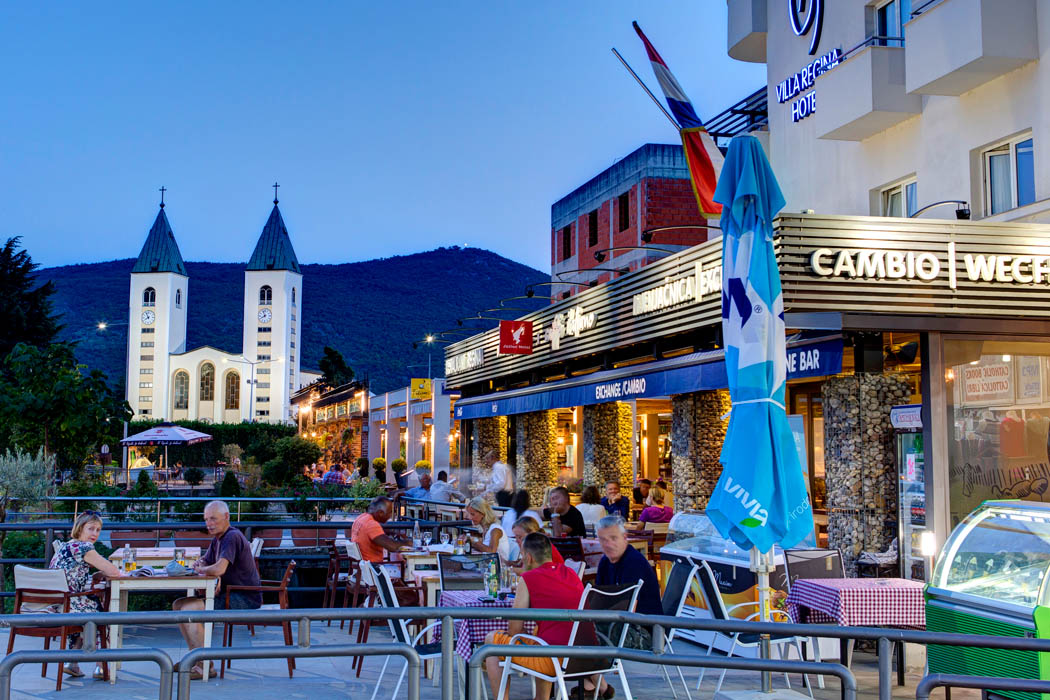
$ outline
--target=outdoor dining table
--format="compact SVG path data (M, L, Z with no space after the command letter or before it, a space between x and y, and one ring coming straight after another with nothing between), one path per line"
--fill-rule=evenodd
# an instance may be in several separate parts
M110 603L109 612L127 612L129 593L133 591L167 592L174 591L185 591L187 596L192 596L202 589L205 594L205 610L213 610L215 595L220 577L195 575L189 576L169 576L156 573L151 576L134 576L106 577L110 587ZM123 629L122 625L109 625L110 648L122 648ZM210 647L212 635L212 624L205 624L203 646ZM111 663L110 684L115 683L120 662ZM210 661L205 660L202 665L204 682L208 680Z
M922 582L897 578L829 578L825 579L798 579L792 583L786 602L791 619L800 624L832 623L845 627L853 626L925 629L925 605ZM903 644L897 644L898 685L903 685L905 668ZM848 640L843 638L840 642L840 661L848 667Z
M175 547L136 547L132 548L135 554L136 561L140 566L163 567L174 558ZM187 560L186 564L201 557L201 547L196 546L181 547ZM119 566L122 565L124 554L123 547L115 549L108 558Z

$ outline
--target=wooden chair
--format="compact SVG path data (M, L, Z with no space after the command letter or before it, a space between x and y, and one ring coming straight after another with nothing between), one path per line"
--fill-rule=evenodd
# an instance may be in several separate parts
M575 561L584 561L584 551L581 537L569 536L564 537L550 537L551 546L555 547L565 560L571 559Z
M289 564L281 581L261 581L261 586L225 586L226 604L226 609L230 610L230 593L238 591L243 592L276 593L278 598L278 604L263 604L260 609L285 609L289 608L288 588L297 563L293 560ZM228 622L224 623L223 647L233 646L233 633L235 625L242 625L254 627L277 626L282 627L286 646L294 646L290 621L278 623L260 623ZM293 676L296 660L292 657L288 657L287 661L289 677ZM225 669L231 666L231 660L224 660L220 665L220 678L224 678Z
M86 596L101 597L102 609L108 609L108 589L86 591L79 593L70 592L64 571L59 569L36 569L17 564L14 568L15 595L14 604L14 613L69 613L72 598ZM51 627L19 627L12 623L9 630L8 654L12 653L16 636L44 638L44 650L49 649L52 638L58 638L60 650L66 649L68 636L74 633L83 634L83 627L66 625ZM98 646L106 649L106 626L98 626ZM59 662L56 685L56 692L62 689L64 662ZM108 664L103 664L104 680L109 680ZM42 666L41 676L46 678L47 666L46 662Z
M627 530L626 534L629 539L641 539L646 541L647 545L647 557L655 569L659 570L659 553L656 549L655 542L655 532L647 529L638 529L636 530Z
M350 557L346 551L346 547L331 543L329 547L329 561L322 607L335 607L335 599L341 586L343 589L343 599L345 608L346 583L352 570ZM330 619L327 626L331 625Z

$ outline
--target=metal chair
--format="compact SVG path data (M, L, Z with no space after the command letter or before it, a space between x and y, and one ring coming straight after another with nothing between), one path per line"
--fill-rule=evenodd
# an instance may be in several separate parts
M14 602L14 613L70 613L70 602L74 597L102 596L103 609L108 609L108 590L91 590L78 593L70 592L64 570L58 569L37 569L17 564L14 568L15 597ZM68 636L74 633L83 634L83 627L64 625L52 627L22 627L12 624L9 630L8 655L12 653L16 636L44 638L44 650L49 649L52 638L59 638L59 649L67 649ZM65 663L58 662L56 692L61 690ZM99 648L106 648L106 626L98 626ZM104 680L109 680L108 664L103 664ZM46 677L47 663L42 663L41 677Z
M494 553L463 555L451 555L438 553L437 557L440 591L463 590L483 590L486 585L485 578L490 562L495 562L497 578L500 572L499 554Z
M726 608L714 574L707 561L701 561L698 572L701 589L707 608L715 620L736 620L729 614L735 610L746 607L759 607L758 601L749 601ZM736 647L757 647L761 642L759 633L737 633L731 636L731 646L726 656L731 658ZM791 635L770 634L770 646L776 645L784 659L783 645L794 645L800 658L803 658L801 638ZM774 609L770 611L771 616L781 615L788 622L793 622L786 611ZM723 669L715 691L716 695L720 691L727 669ZM812 686L807 676L804 676L804 682L812 699ZM755 620L760 616L760 612L755 612L744 619L748 621ZM711 656L714 646L714 637L707 648L707 654ZM701 669L697 690L701 687L705 669ZM790 690L790 680L786 672L784 675L787 686Z
M506 657L501 663L503 671L496 699L504 698L511 672L515 672L554 683L561 700L569 700L566 680L582 680L587 677L615 672L619 675L627 700L633 700L622 662L613 658L609 664L603 660L596 663L581 662L571 663L569 657L553 658L554 674L548 675L514 663L513 657ZM621 610L634 613L642 581L616 590L598 589L587 584L577 609ZM593 624L577 622L573 624L567 646L594 644L590 639L594 631ZM603 641L610 646L623 647L629 628L628 624L614 624ZM524 639L540 646L547 646L546 642L538 637L526 634L517 634L510 639L512 644ZM595 689L596 695L600 684Z
M662 598L662 607L664 616L680 617L691 592L693 583L696 579L699 566L691 562L681 560L675 562L668 575ZM666 632L665 645L670 652L674 654L673 641L679 628L672 628ZM681 665L676 667L687 696L691 700L691 695ZM677 694L666 666L662 666L663 672L674 697L677 700Z
M263 604L260 609L279 609L283 610L289 608L288 588L297 563L293 560L288 565L281 581L261 581L261 586L240 586L234 585L225 587L226 609L230 609L230 593L238 591L243 592L276 593L278 598L278 604ZM280 623L240 622L224 622L223 641L223 647L233 646L233 630L235 625L243 625L253 627L278 626L282 627L285 645L290 647L294 644L291 631L291 624L288 620ZM292 677L296 666L294 657L288 657L287 661L289 677ZM224 678L225 669L231 667L231 660L227 659L220 663L220 678Z
M412 646L424 662L441 658L441 642L426 643L422 642L428 632L441 624L440 619L430 623L413 636L408 628L408 620L388 618L388 625L394 642L403 643ZM379 606L397 610L400 606L393 581L385 569L370 562L365 562L361 569L363 575L378 592ZM388 655L384 660L371 700L375 699L390 659ZM396 698L408 667L407 658L391 697Z

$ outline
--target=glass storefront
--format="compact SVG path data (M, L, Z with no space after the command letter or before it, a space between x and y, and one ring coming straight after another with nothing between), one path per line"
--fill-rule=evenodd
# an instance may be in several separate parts
M982 502L989 499L1015 499L1050 502L1050 460L1048 456L1048 434L1050 430L1050 387L1047 380L1050 367L1050 342L970 339L945 339L944 347L949 453L949 508L952 528L960 522Z

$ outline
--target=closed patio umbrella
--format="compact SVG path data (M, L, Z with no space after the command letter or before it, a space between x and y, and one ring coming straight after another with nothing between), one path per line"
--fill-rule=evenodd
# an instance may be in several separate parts
M786 203L758 139L746 135L732 139L713 199L722 204L723 258L722 315L726 367L732 406L729 425L720 458L723 469L707 507L707 513L721 533L752 553L753 569L758 573L761 620L769 620L768 590L773 546L792 547L813 531L812 512L801 467L785 410L786 344L782 289L773 246L773 217ZM768 675L763 673L763 690L768 689Z

